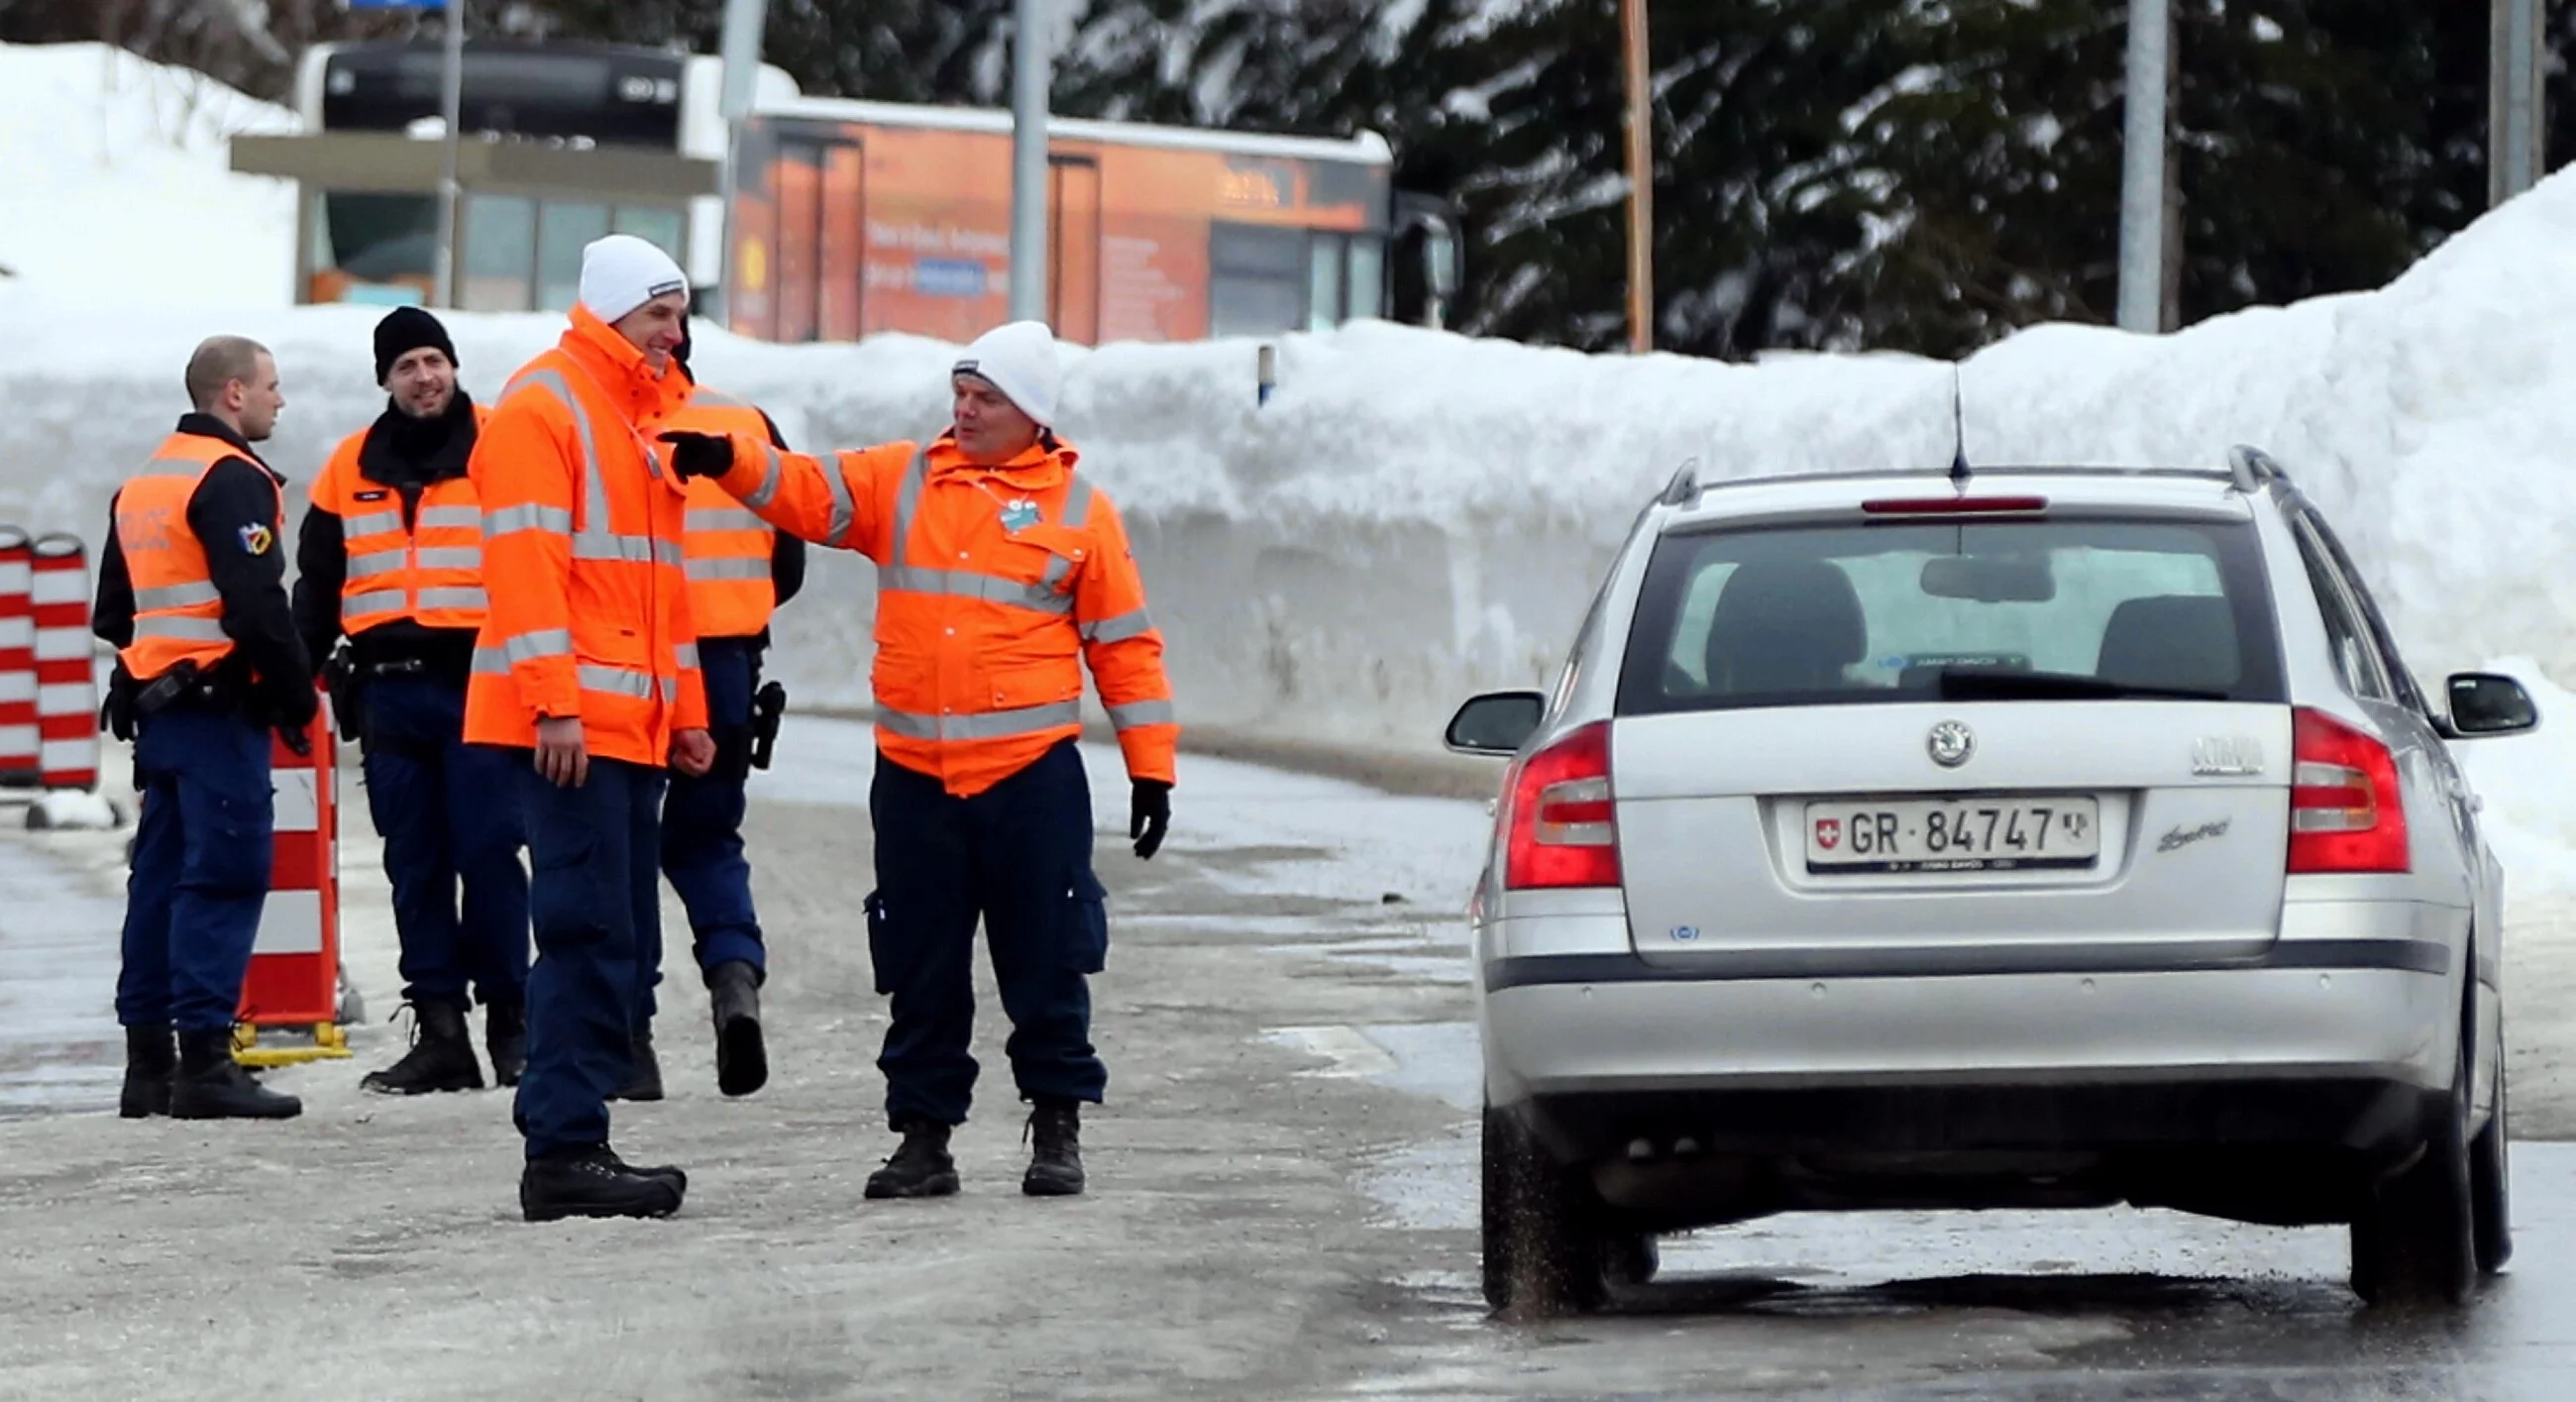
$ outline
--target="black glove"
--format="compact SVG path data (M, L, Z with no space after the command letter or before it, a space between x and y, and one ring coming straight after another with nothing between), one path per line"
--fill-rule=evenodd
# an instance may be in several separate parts
M1130 835L1135 841L1134 851L1139 858L1150 860L1162 844L1169 825L1171 783L1159 780L1137 779L1132 784Z
M720 477L729 472L733 464L732 442L728 436L684 431L670 431L659 434L660 439L672 446L671 461L674 473L683 481L696 477Z

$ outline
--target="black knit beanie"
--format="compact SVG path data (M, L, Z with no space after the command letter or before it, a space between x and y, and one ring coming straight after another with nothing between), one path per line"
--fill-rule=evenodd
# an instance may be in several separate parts
M374 332L375 369L379 386L384 385L394 362L411 351L425 347L439 349L453 367L457 362L455 349L444 326L430 313L417 307L403 306L395 309L378 323Z

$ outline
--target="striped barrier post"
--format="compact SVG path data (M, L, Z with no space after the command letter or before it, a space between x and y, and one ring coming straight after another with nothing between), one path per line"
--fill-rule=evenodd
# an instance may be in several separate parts
M55 532L31 542L31 606L41 782L46 789L95 789L98 779L97 687L90 621L90 596L84 544L75 536Z
M0 786L33 788L41 782L34 619L31 597L33 556L28 535L17 527L0 526Z
M234 1060L251 1066L350 1057L339 1015L339 893L337 875L337 807L334 726L326 698L307 732L310 754L297 754L280 741L272 740L275 825L271 890L266 899L237 1016ZM259 1046L260 1029L296 1029L310 1033L312 1045Z

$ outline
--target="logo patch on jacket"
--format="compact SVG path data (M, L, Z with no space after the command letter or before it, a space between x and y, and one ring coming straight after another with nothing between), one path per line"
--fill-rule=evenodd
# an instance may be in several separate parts
M239 527L238 535L243 548L249 554L256 556L266 554L274 545L275 537L271 528L263 524L253 523Z
M388 495L388 491L384 489L372 489L355 493L354 500L361 502L372 502L384 500Z
M1008 503L1000 513L1000 523L1007 533L1015 534L1024 529L1040 522L1042 513L1036 503L1026 498L1019 498Z

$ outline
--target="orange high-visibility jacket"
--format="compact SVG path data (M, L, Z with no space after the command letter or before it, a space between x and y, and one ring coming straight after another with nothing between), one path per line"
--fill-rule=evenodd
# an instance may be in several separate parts
M363 475L358 462L369 431L362 430L342 441L311 488L312 505L341 518L347 564L340 605L342 631L351 636L406 618L425 628L479 630L487 610L481 561L482 515L471 475L432 482L421 492L413 518L407 523L400 489L370 482ZM490 422L490 410L476 406L477 428Z
M777 451L759 434L732 436L735 467L720 479L725 489L783 530L820 544L859 551L879 564L874 687L879 748L893 762L941 779L949 794L971 796L1014 774L1080 730L1081 666L1087 663L1133 778L1173 781L1178 732L1159 634L1148 617L1143 586L1117 513L1106 495L1073 471L1078 457L1071 446L1039 447L998 468L972 467L949 436L924 448L902 442L820 458Z
M688 482L684 550L693 621L701 638L753 638L767 628L777 605L773 568L775 529L708 478ZM766 442L769 427L756 407L702 386L695 387L687 404L665 422L662 429L717 434L743 434Z
M123 485L115 505L115 532L131 583L135 606L132 642L119 652L127 674L139 681L150 681L186 660L209 672L235 649L223 626L223 607L203 546L188 523L188 505L204 475L222 460L243 456L240 449L216 437L175 432L162 443L140 473ZM270 530L282 536L284 503L281 490Z
M466 707L467 742L531 748L538 718L580 716L590 755L653 767L666 764L673 732L708 725L682 563L685 496L648 437L687 397L687 380L677 373L655 375L637 348L578 305L563 338L516 373L478 437L468 469L483 512L483 573L490 604L477 643Z

